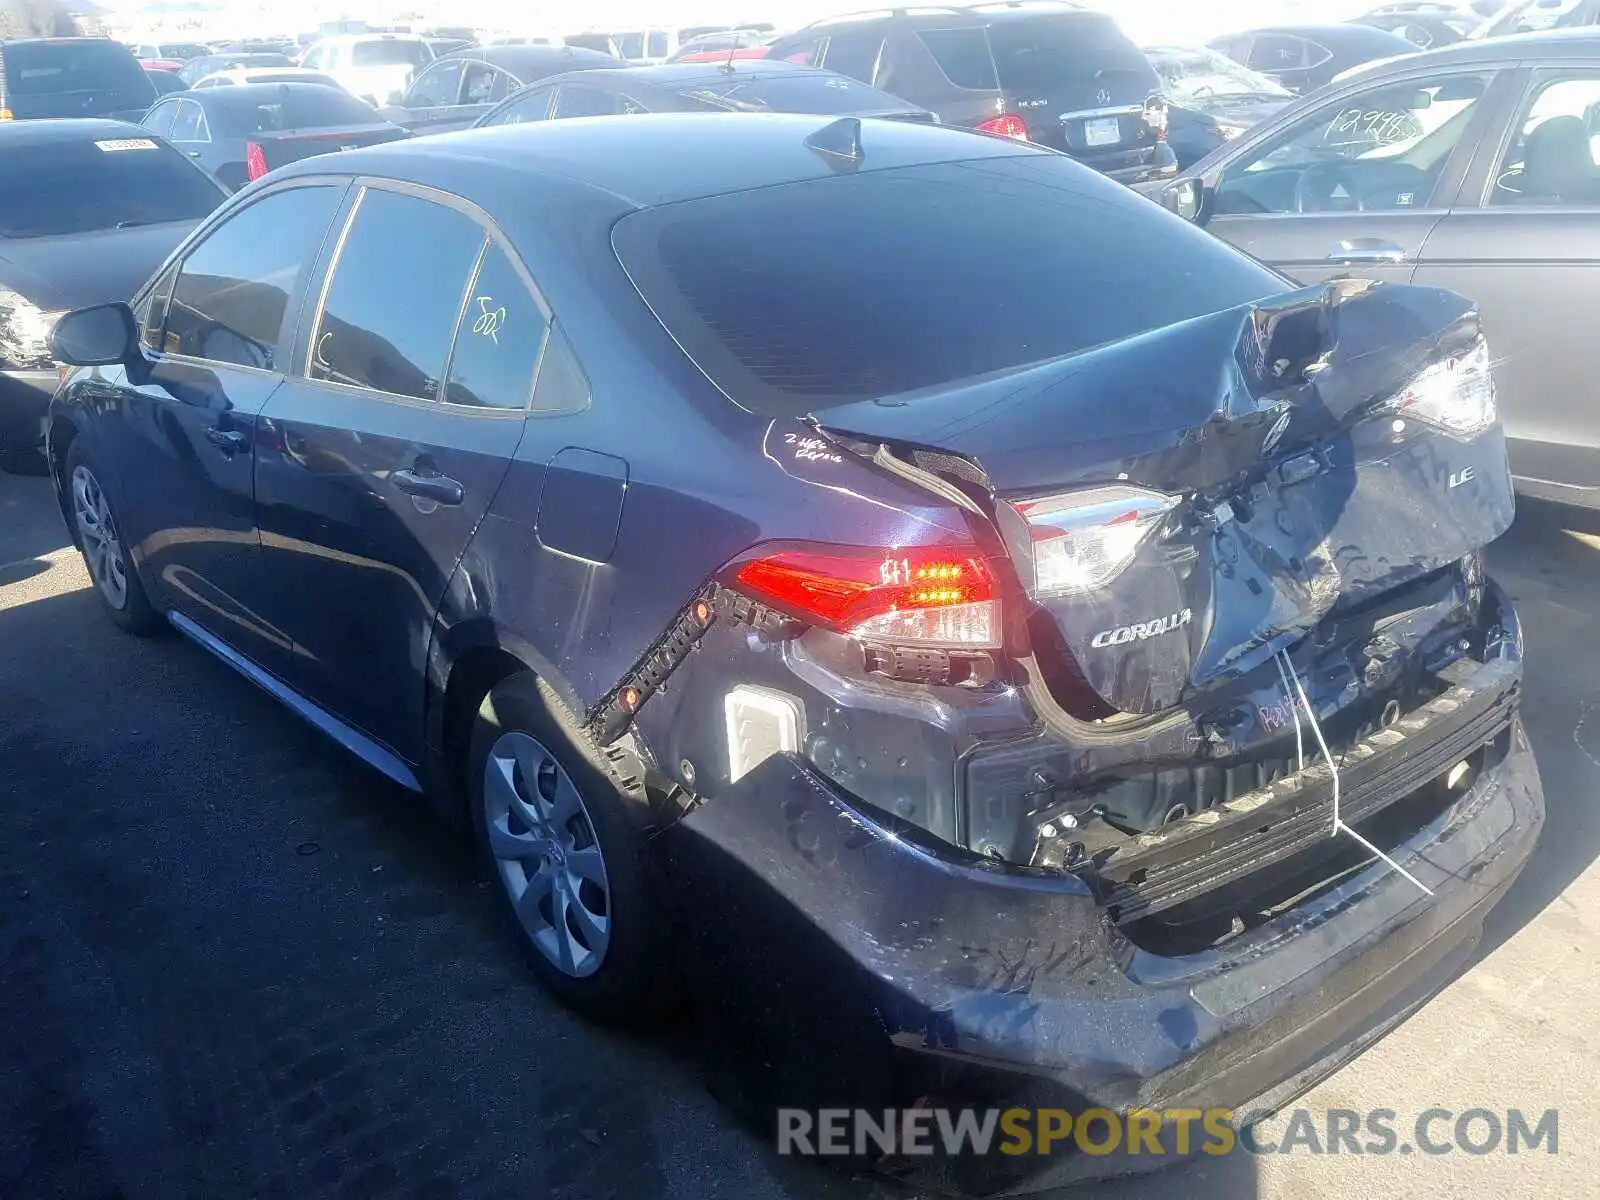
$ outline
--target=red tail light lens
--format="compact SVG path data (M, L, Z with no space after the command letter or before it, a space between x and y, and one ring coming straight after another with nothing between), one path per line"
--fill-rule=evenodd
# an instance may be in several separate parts
M782 551L741 564L736 573L738 587L771 606L803 621L862 638L894 642L979 648L999 646L1000 630L998 589L993 571L976 547L877 549L825 546L812 549Z
M1021 117L1013 114L1003 114L1003 115L987 120L975 126L976 131L993 135L1027 141L1028 133L1026 125Z
M263 148L259 143L251 142L247 144L246 156L247 178L252 181L256 180L267 174L269 169L265 157Z

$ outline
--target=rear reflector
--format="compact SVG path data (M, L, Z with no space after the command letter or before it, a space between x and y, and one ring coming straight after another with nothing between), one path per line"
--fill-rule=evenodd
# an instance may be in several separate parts
M252 181L259 179L268 173L269 167L266 161L263 147L259 143L251 142L247 144L246 155L247 178Z
M977 548L936 547L893 549L829 546L812 549L782 551L743 563L735 574L738 586L773 607L810 624L872 640L980 648L998 646L1000 630L998 591L993 573Z
M780 753L798 753L804 732L803 713L797 700L790 696L770 689L741 685L731 690L724 699L725 731L728 745L730 782L736 782L768 758Z
M978 132L1025 141L1029 140L1026 124L1021 117L1013 114L1005 114L979 123L975 128Z

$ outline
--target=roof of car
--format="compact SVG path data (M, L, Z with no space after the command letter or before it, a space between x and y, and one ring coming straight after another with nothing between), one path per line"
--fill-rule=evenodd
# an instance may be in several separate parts
M825 72L813 67L779 60L733 60L731 67L727 60L684 63L668 63L615 68L604 72L604 78L638 80L669 88L697 83L731 79L750 79L789 75L838 77L835 72Z
M420 35L397 33L365 32L367 33L356 33L331 34L317 39L318 44L346 44L371 41L395 41L425 43L428 39Z
M128 122L97 118L70 118L64 119L8 121L0 123L0 147L33 146L149 135L142 127Z
M327 173L335 160L340 174L367 174L444 187L471 200L477 179L492 188L509 173L544 175L587 186L640 207L833 176L841 171L840 157L808 147L807 140L846 119L792 114L673 113L526 123L454 132L342 152L336 160L311 158L279 169L277 176ZM870 118L860 120L862 156L856 172L954 161L1052 154L1047 149L944 127Z
M306 95L315 96L327 93L346 95L342 89L333 84L308 81L250 83L227 87L205 88L172 94L187 99L202 99L206 104L225 107L246 107L273 103L285 95Z
M1351 23L1282 23L1251 28L1208 40L1208 46L1239 37L1277 34L1303 37L1328 43L1349 42L1361 42L1376 43L1389 40L1404 42L1399 36L1374 26Z
M1445 63L1521 63L1531 59L1600 61L1600 27L1591 26L1546 30L1491 38L1462 40L1446 46L1417 52L1371 64L1373 72L1386 68L1408 69L1413 65L1435 65ZM1358 68L1355 72L1365 76L1369 71Z
M439 60L465 59L484 61L503 68L515 75L522 71L536 72L540 76L554 73L566 64L574 68L615 63L620 65L623 61L603 52L580 47L544 44L509 44L465 47L439 55Z

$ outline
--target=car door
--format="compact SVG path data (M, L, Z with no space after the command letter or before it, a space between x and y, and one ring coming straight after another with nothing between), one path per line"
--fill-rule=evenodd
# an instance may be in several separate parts
M418 74L408 88L395 116L408 128L418 133L439 132L448 127L458 114L462 79L466 66L465 59L446 59L434 63Z
M1431 236L1418 265L1415 282L1455 289L1478 302L1493 359L1500 415L1507 432L1513 471L1531 490L1569 499L1582 498L1570 489L1600 489L1600 387L1590 359L1580 348L1580 332L1600 302L1600 67L1547 67L1517 74L1517 89L1499 136L1490 139L1460 201Z
M1299 109L1233 147L1204 173L1206 226L1211 232L1306 284L1350 274L1396 282L1408 281L1429 234L1445 215L1488 120L1492 69L1453 67L1347 85L1310 110Z
M293 685L314 703L411 762L418 757L426 655L433 619L457 562L499 486L516 446L548 320L529 292L505 243L476 212L446 194L375 182L358 189L317 301L310 306L297 371L273 397L263 419L269 444L258 457L256 483L266 572L274 584L272 612L294 643Z
M259 414L282 379L284 362L293 344L299 297L341 202L344 186L302 185L273 188L230 214L202 236L152 291L143 328L145 359L122 373L123 415L114 425L115 460L123 465L124 523L147 586L155 590L159 606L173 609L266 670L282 673L288 663L289 643L262 617L253 473Z

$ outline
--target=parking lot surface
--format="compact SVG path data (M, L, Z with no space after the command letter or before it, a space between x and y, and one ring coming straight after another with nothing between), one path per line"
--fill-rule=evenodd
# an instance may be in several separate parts
M537 989L499 927L471 859L419 807L197 648L175 638L143 642L117 632L100 614L43 479L0 475L0 1168L0 1197L526 1196L645 1200L890 1198L897 1188L780 1159L766 1142L736 1127L703 1087L693 1055L671 1034L648 1040L600 1031L563 1012ZM1481 959L1414 1018L1300 1102L1305 1108L1395 1109L1402 1129L1427 1108L1560 1110L1559 1154L1227 1157L1072 1192L1075 1197L1568 1196L1600 1194L1593 1098L1600 1060L1594 1008L1600 949L1600 638L1600 522L1529 505L1493 553L1495 571L1517 599L1529 639L1526 716L1549 796L1547 835L1524 877L1492 919Z

